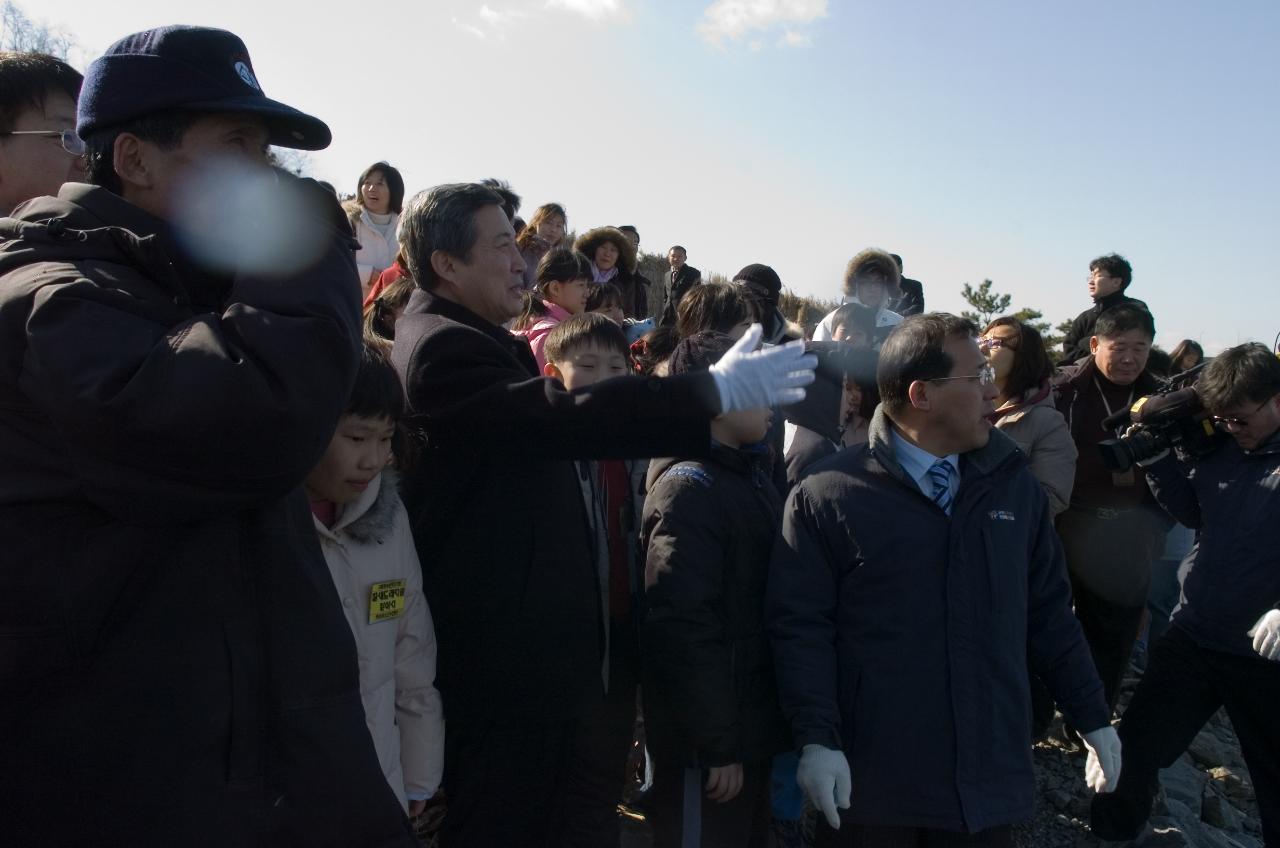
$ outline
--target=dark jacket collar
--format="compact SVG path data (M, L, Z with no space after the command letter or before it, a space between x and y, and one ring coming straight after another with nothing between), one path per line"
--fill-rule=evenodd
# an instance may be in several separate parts
M1017 444L999 429L992 427L989 432L989 439L985 446L960 455L962 470L962 487L973 476L983 477L991 474L1018 452ZM876 409L868 430L870 451L889 473L907 485L916 488L915 482L908 477L896 457L891 434L893 425L882 403Z
M1099 313L1114 306L1127 302L1134 299L1127 296L1125 289L1121 289L1106 296L1100 300L1096 300L1094 308Z
M174 293L176 301L193 303L202 308L220 308L230 290L230 279L213 273L197 265L180 247L168 223L104 188L82 183L65 183L56 197L40 197L21 205L12 217L0 223L0 238L19 240L18 248L30 248L30 253L23 257L24 262L57 261L83 262L108 261L128 265Z
M536 361L526 340L515 336L506 329L482 317L460 304L440 295L422 289L418 289L413 292L404 314L434 314L467 326L483 333L508 350L537 375Z

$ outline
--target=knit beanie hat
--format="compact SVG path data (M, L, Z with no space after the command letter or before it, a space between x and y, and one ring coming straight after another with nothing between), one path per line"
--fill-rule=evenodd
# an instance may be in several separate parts
M773 306L777 304L782 287L782 283L776 271L769 266L757 263L746 266L735 275L733 282L743 286L754 300Z
M699 332L685 338L678 343L669 360L669 374L674 375L706 371L722 357L734 345L735 340L727 334L715 332Z

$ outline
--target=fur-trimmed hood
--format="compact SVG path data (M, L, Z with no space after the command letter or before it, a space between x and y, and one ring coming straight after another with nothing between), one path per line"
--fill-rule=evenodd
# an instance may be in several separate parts
M361 544L380 544L389 538L394 529L396 510L398 502L398 477L394 471L387 469L380 474L361 497L349 505L332 528L324 528L316 522L319 529L332 535L343 533Z
M628 274L635 274L637 266L636 250L623 232L615 227L606 226L592 229L577 238L573 248L584 254L594 264L594 255L597 249L606 242L612 242L619 251L618 269Z
M847 264L844 281L845 294L854 294L853 279L864 272L873 270L882 274L888 279L890 300L901 296L901 272L892 256L887 252L878 248L867 248L854 255Z

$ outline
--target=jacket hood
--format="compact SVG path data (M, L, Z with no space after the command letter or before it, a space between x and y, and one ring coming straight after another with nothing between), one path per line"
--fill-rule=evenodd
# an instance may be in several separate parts
M1015 441L993 426L989 431L989 438L986 446L961 454L960 458L965 465L962 470L965 475L988 476L1011 458L1020 453ZM870 451L880 460L882 466L891 474L910 486L915 486L897 461L891 436L892 425L883 404L877 407L868 430Z
M10 217L0 219L0 275L37 262L75 263L84 262L117 263L130 266L173 295L175 302L208 306L220 304L230 290L231 280L198 267L180 248L169 224L104 188L81 183L65 183L56 197L38 197L19 206Z
M316 519L314 523L322 534L335 536L341 531L358 542L365 544L380 543L390 537L394 527L397 502L398 479L394 471L386 470L373 479L368 487L357 500L348 505L332 528L326 528Z
M889 298L901 297L901 272L897 269L897 264L889 253L877 248L867 248L854 255L850 260L847 266L845 275L846 285L845 294L850 295L854 294L852 283L853 278L859 275L863 269L870 265L876 265L885 271L888 278Z
M637 266L636 252L630 241L622 231L610 226L593 228L577 238L573 248L582 253L594 264L594 254L601 245L611 241L619 251L618 267L628 274L634 274Z

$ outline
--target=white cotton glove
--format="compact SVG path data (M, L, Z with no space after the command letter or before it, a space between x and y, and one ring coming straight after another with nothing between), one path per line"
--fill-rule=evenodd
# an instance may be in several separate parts
M805 399L805 387L814 381L817 356L804 354L804 342L798 341L757 351L763 332L760 324L752 324L743 336L710 369L719 392L722 413L751 409L769 408L793 404Z
M1253 637L1253 649L1263 658L1274 661L1280 661L1280 610L1272 609L1263 615L1246 635Z
M1085 773L1086 784L1096 792L1104 794L1114 792L1117 786L1121 771L1121 742L1115 729L1110 724L1082 735L1082 739L1088 751Z
M837 807L847 810L850 806L851 778L849 766L843 753L817 744L808 744L803 747L797 771L797 782L812 803L821 810L832 829L839 829L840 823Z

